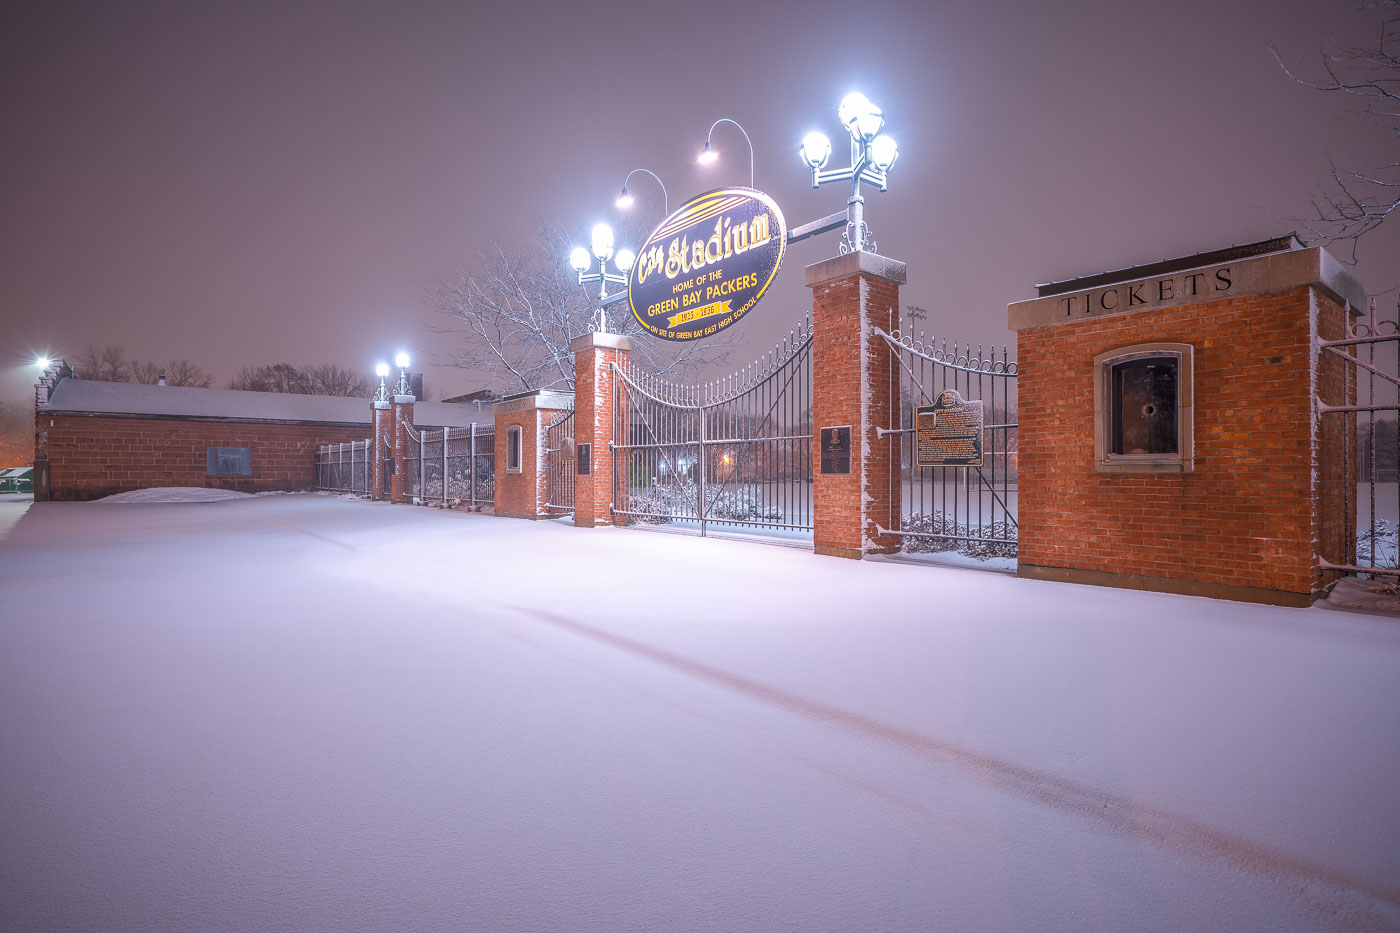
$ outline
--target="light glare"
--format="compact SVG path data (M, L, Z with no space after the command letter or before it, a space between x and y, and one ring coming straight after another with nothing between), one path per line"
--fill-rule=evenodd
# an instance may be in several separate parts
M614 260L617 267L624 276L629 274L636 258L635 253L629 249L625 248L618 251Z
M871 158L876 167L883 171L887 171L897 159L899 154L896 141L888 136L881 135L873 140L870 147Z
M50 365L52 361L46 357L41 357L36 360L36 365L42 369L47 369Z
M820 169L825 165L831 155L831 144L829 139L823 134L819 132L811 132L805 136L802 142L799 154L803 162L813 169Z
M375 368L375 374L382 379L389 375L390 369L387 363L379 362Z
M718 156L716 152L712 149L711 144L707 141L704 150L698 156L697 161L701 164L708 164L714 162Z
M401 369L405 369L409 366L410 358L408 354L403 352L401 352L395 356L395 364Z
M604 263L612 257L614 241L613 232L607 224L599 223L592 229L592 247L593 255L598 259L600 263Z
M588 251L582 247L576 247L571 251L569 259L571 267L576 271L581 273L589 267L591 261Z
M634 199L628 192L627 188L624 185L620 195L615 202L617 207L625 209L629 207L634 203Z

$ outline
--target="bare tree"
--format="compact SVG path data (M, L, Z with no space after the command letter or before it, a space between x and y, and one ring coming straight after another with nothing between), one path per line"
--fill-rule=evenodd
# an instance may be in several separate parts
M368 376L330 363L304 366L304 374L309 388L313 394L349 397L369 396L371 391Z
M1270 50L1286 74L1303 86L1351 98L1362 118L1385 130L1400 143L1400 0L1376 0L1365 8L1385 11L1372 41L1361 45L1344 45L1334 40L1319 50L1320 72L1313 79L1288 66L1271 45ZM1330 177L1313 201L1314 216L1302 220L1311 236L1327 242L1350 242L1353 262L1357 259L1358 239L1381 225L1400 205L1400 160L1354 170L1339 168L1329 155Z
M300 394L310 394L357 397L370 395L370 385L367 377L333 364L310 364L299 367L289 363L281 362L257 367L245 367L230 381L229 388L238 390Z
M99 347L89 344L76 357L72 363L77 374L82 378L99 381L120 382L130 382L133 378L133 361L128 360L122 347L114 345L107 345Z
M22 403L0 402L0 469L28 464L34 459L35 414L33 406Z
M206 388L212 387L213 377L208 371L186 359L171 359L166 366L165 372L168 385L185 387Z
M574 359L569 348L571 339L594 330L596 323L596 294L580 287L566 260L574 238L559 225L540 221L529 243L512 247L497 243L479 257L476 266L426 291L424 301L448 320L446 324L431 328L436 333L462 336L460 348L442 354L450 365L487 372L497 385L522 390L549 388L573 389ZM729 342L724 339L667 344L648 335L622 303L607 309L607 325L610 332L636 337L634 354L655 372L678 374L692 372L694 367L719 362L728 355Z

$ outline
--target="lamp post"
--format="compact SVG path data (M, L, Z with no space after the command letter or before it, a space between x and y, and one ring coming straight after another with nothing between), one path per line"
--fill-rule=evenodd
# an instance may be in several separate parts
M375 368L375 373L379 378L379 385L374 396L374 401L388 401L388 393L385 381L390 371L388 364L380 361Z
M575 248L570 255L570 265L578 274L578 281L581 286L594 282L600 283L598 296L597 327L600 332L606 332L605 306L610 303L607 288L609 284L625 285L636 257L630 249L624 249L614 252L614 238L612 229L606 224L600 222L592 230L592 255L582 247ZM591 264L591 257L599 261L599 271L595 273L586 273ZM607 263L612 258L620 274L607 272Z
M842 253L875 249L875 243L863 218L863 198L860 187L862 181L878 186L881 191L887 190L888 172L898 158L898 146L892 138L880 134L885 122L882 110L857 91L844 97L838 108L838 118L851 137L851 164L845 168L823 170L832 152L831 142L824 134L813 132L804 137L799 153L801 160L811 169L813 189L832 182L850 180L851 192L848 201L845 240L841 247Z
M410 363L410 358L406 352L399 352L395 358L395 364L399 369L400 373L399 380L396 390L396 395L410 395L410 389L406 370Z
M734 125L743 135L748 144L750 155L750 187L754 187L754 151L750 137L744 129L737 121L727 118L721 118L712 125L708 133L704 149L698 156L697 161L701 164L708 164L718 159L718 154L712 147L712 136L714 129L724 122Z
M656 180L663 193L663 216L669 215L668 196L666 188L660 178L651 170L643 168L637 168L629 172L625 179L619 196L615 203L618 208L625 209L629 207L634 203L634 199L628 192L627 183L634 174L641 172L648 174Z

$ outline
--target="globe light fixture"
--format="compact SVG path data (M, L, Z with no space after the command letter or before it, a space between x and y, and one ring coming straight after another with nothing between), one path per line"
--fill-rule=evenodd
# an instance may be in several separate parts
M624 181L620 195L615 203L618 208L625 209L629 207L634 203L634 199L629 192L628 183L633 175L639 172L649 175L656 180L663 193L663 215L669 214L668 195L665 185L657 175L649 169L641 168L636 168L629 172Z
M386 401L388 397L388 393L385 381L390 372L390 368L387 363L381 362L376 365L374 372L378 376L380 381L379 386L374 397L375 401Z
M599 332L606 332L605 307L624 293L616 293L610 302L607 290L608 284L626 285L631 266L635 261L635 255L630 249L616 252L616 263L622 274L607 272L607 262L614 257L614 233L606 223L598 223L591 231L592 257L598 260L600 270L596 273L587 273L591 263L589 251L581 247L574 248L570 255L570 265L577 272L579 285L596 282L600 283L595 325Z
M832 151L831 143L828 137L819 132L811 132L804 137L799 152L800 158L810 169L817 170L823 168L829 159Z
M744 137L749 148L750 158L750 187L754 186L754 151L750 137L744 129L737 121L727 118L721 118L713 123L708 133L704 149L698 156L697 161L701 164L708 164L718 160L718 154L712 147L712 138L715 128L722 124L726 123L734 125Z
M41 369L47 369L50 365L52 361L46 357L40 357L35 361L37 366Z
M410 356L405 352L399 352L395 358L395 365L400 369L399 382L396 388L396 394L402 396L411 394L406 370L410 362Z
M592 252L601 265L613 256L614 236L611 227L604 223L599 223L592 228L591 237Z
M822 133L812 132L803 139L799 152L800 159L811 171L813 188L840 181L850 181L850 195L847 202L846 228L840 252L875 250L874 240L863 218L864 199L860 188L862 181L877 186L881 192L888 190L888 172L899 158L898 146L892 138L881 134L885 124L884 112L861 93L853 91L841 101L837 109L837 118L849 133L851 160L849 167L826 169L831 152L831 143Z

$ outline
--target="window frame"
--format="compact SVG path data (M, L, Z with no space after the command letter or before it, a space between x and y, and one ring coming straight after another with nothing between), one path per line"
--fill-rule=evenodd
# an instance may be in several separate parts
M206 445L206 477L249 477L253 475L251 447L243 446ZM240 451L239 458L246 469L240 472L225 472L219 467L226 455L224 451Z
M506 450L505 454L506 466L506 474L523 474L523 427L519 425L509 425L506 430Z
M1123 347L1098 354L1094 359L1094 451L1096 472L1108 473L1185 473L1194 472L1194 349L1189 343L1148 343ZM1118 454L1112 451L1115 421L1122 418L1114 409L1113 368L1119 364L1153 357L1169 357L1177 360L1177 449L1174 453Z

